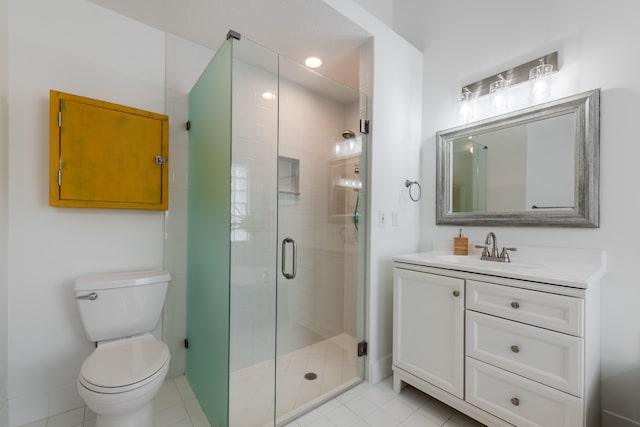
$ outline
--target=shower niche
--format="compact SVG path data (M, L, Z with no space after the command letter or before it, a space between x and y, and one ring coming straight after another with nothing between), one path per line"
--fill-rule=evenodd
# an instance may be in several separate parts
M299 186L300 176L300 172L299 159L278 156L278 192L283 194L298 195L300 194Z
M352 219L366 220L364 208L366 136L352 137L351 145L341 135L342 129L355 128L368 115L367 97L358 93L244 38L238 40L231 38L220 47L189 94L189 145L187 276L187 333L190 345L186 357L186 376L212 426L255 427L284 425L319 404L364 380L364 359L357 357L357 343L364 339L364 296L365 232Z

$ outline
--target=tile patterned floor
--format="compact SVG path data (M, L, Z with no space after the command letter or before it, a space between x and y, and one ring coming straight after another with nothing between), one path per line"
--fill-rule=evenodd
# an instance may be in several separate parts
M154 403L155 427L210 427L185 377L181 376L174 379L167 379L156 396ZM22 426L23 427L95 427L97 415L85 407L70 411L42 420Z
M286 427L340 427L344 426L365 427L482 427L482 425L461 413L409 386L405 387L398 396L393 392L391 378L375 385L364 383L353 388L286 425ZM210 427L184 376L165 381L155 401L156 427ZM95 414L83 407L21 427L95 427Z
M376 385L361 384L290 423L285 427L339 427L343 426L366 427L482 427L483 425L446 405L409 386L405 387L400 394L394 394L391 377Z

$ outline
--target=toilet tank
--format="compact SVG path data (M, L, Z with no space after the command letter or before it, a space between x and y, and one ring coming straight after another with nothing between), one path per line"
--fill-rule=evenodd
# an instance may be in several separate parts
M81 319L88 337L92 341L96 342L126 337L152 331L157 325L161 315L170 278L170 274L165 271L150 270L81 276L74 280L74 291Z

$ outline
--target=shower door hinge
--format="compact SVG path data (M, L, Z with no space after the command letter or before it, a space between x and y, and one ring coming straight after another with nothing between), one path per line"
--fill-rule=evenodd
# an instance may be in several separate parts
M357 356L360 357L367 356L368 354L368 344L366 341L362 341L357 344Z
M370 122L369 120L361 119L360 122L360 133L363 134L368 134L370 130Z

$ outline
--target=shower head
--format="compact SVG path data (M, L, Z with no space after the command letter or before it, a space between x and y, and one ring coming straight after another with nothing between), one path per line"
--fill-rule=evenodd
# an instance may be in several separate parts
M356 135L355 134L352 130L343 130L341 134L344 139L351 139L355 138Z

